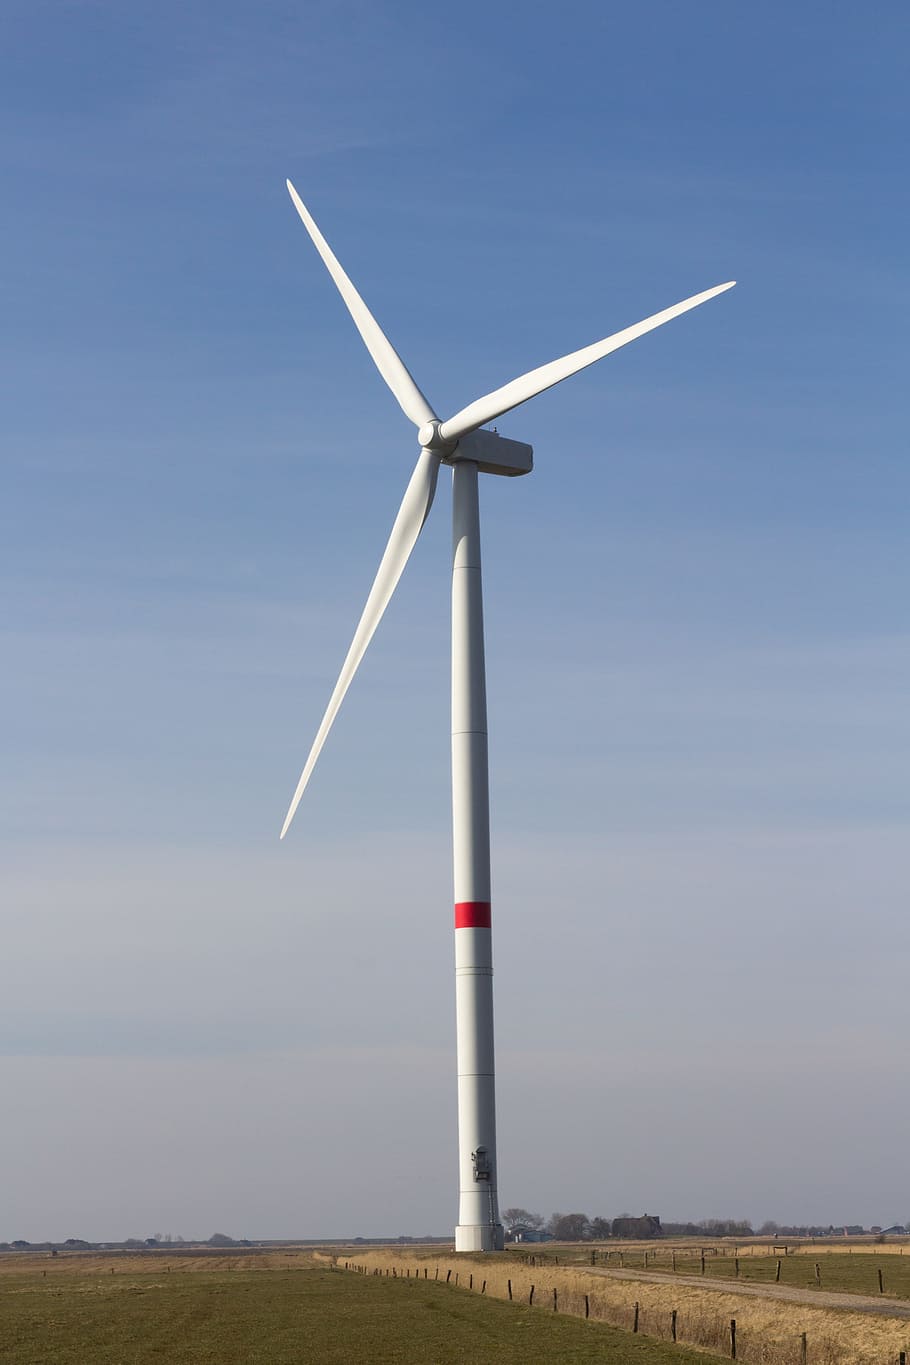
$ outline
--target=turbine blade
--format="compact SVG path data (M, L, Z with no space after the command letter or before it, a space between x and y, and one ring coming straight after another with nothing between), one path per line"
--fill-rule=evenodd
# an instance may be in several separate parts
M349 311L358 330L377 368L405 413L418 428L427 422L435 420L435 414L399 356L377 323L325 240L292 183L287 179L287 188L299 215Z
M422 450L406 490L369 596L292 800L280 834L282 840L289 827L324 743L351 682L397 585L433 502L440 462L439 457L428 450Z
M637 338L733 287L736 281L730 281L691 297L609 337L531 371L475 401L441 424L438 435L446 442L453 442L590 365Z

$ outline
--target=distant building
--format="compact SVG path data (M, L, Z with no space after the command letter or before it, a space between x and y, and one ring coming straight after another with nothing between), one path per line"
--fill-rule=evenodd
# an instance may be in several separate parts
M621 1217L613 1219L612 1228L612 1236L628 1240L641 1240L659 1238L662 1234L660 1219L656 1216L644 1214L640 1217Z
M540 1229L531 1227L521 1223L517 1223L506 1230L506 1237L514 1242L531 1243L537 1243L552 1240L550 1234Z

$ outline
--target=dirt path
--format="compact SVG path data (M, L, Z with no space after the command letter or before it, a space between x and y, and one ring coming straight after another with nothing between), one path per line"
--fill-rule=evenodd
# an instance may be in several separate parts
M612 1279L659 1284L680 1284L711 1292L783 1300L821 1307L848 1310L896 1319L910 1320L910 1302L893 1298L803 1289L776 1284L749 1282L741 1279L678 1275L641 1271L608 1269L604 1267L585 1267L586 1273L595 1274Z

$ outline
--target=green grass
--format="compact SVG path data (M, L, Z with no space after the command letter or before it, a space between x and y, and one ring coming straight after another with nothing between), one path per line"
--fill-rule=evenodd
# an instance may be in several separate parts
M8 1275L0 1283L0 1360L6 1365L228 1365L472 1365L526 1365L530 1362L565 1365L596 1361L610 1365L704 1365L704 1355L567 1317L493 1300L440 1284L364 1276L327 1270L211 1272L178 1274Z
M885 1296L903 1299L910 1298L910 1257L889 1254L876 1257L873 1251L849 1254L833 1253L781 1257L780 1284L802 1288L816 1288L815 1265L820 1267L820 1288L825 1291L879 1296L878 1269L882 1270ZM778 1258L742 1256L740 1262L740 1280L767 1283L774 1283ZM706 1278L735 1278L735 1265L732 1257L706 1258ZM677 1273L700 1274L700 1260L696 1258L681 1259L677 1257ZM656 1265L654 1269L665 1269L664 1265Z
M846 1292L879 1296L878 1268L882 1269L885 1297L910 1299L910 1257L890 1253L876 1256L874 1250L852 1252L781 1256L780 1284L803 1289L816 1289L815 1264L820 1266L821 1290L828 1292ZM778 1256L753 1256L746 1253L739 1257L739 1279L744 1282L775 1283ZM560 1265L590 1265L591 1249L567 1247L556 1252L537 1253L537 1264L553 1264L558 1254ZM706 1255L705 1262L705 1279L736 1279L735 1259L731 1253L726 1255ZM647 1251L647 1271L672 1273L671 1253L657 1245ZM678 1275L701 1276L701 1259L697 1252L676 1253L675 1270ZM625 1270L645 1269L645 1252L636 1249L623 1252L622 1260ZM597 1265L617 1269L620 1265L619 1252L597 1249Z

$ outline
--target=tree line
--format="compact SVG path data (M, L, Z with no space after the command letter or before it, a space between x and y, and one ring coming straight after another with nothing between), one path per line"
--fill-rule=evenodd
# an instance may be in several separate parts
M707 1219L696 1222L662 1224L659 1216L646 1214L636 1217L625 1212L611 1219L603 1216L590 1217L584 1213L554 1213L547 1219L538 1214L520 1207L504 1209L502 1216L507 1229L520 1235L524 1231L545 1235L559 1241L601 1241L613 1238L644 1240L667 1236L744 1237L754 1235L751 1223L744 1219Z
M64 1251L83 1250L165 1248L173 1246L248 1247L254 1245L247 1239L236 1240L222 1233L215 1233L210 1238L189 1243L181 1236L157 1233L147 1238L128 1238L122 1241L91 1242L80 1238L69 1238L61 1242L46 1241L34 1243L21 1239L0 1243L0 1251Z
M748 1219L722 1219L714 1218L682 1222L663 1222L655 1215L632 1216L625 1212L612 1219L600 1216L591 1217L583 1213L553 1213L549 1218L520 1207L504 1209L502 1216L506 1229L520 1234L527 1231L562 1241L602 1241L612 1237L633 1240L645 1240L663 1236L712 1238L766 1236L786 1238L857 1236L867 1232L882 1233L881 1228L864 1229L863 1225L810 1225L784 1224L768 1219L755 1230ZM910 1230L910 1219L905 1223L884 1229L884 1233L903 1234Z

